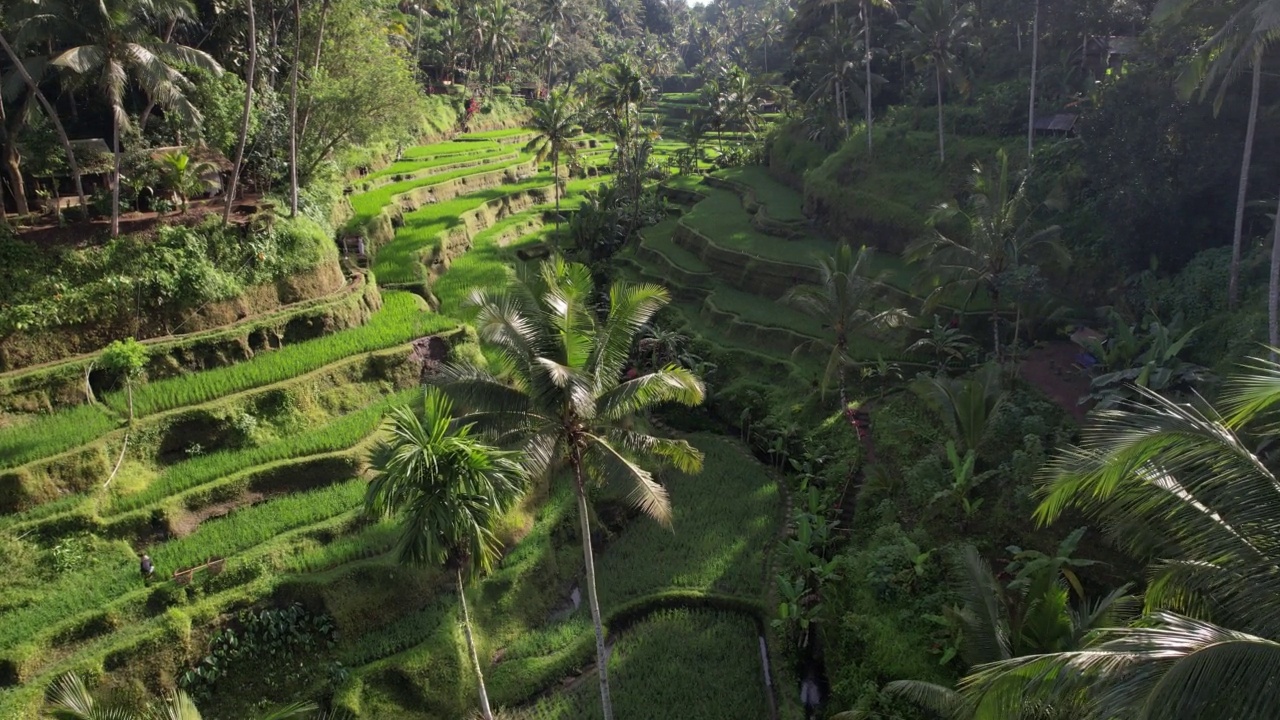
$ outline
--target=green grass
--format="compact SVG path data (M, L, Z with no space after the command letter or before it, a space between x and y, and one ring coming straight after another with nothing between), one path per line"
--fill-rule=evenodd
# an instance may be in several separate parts
M494 144L486 142L482 143L458 143L462 145L472 145L470 152L455 152L410 158L407 156L383 169L365 176L360 180L368 182L391 176L413 174L429 169L453 164L503 156L512 152Z
M382 186L365 193L356 194L351 197L351 203L354 214L352 224L359 225L373 218L385 207L390 204L395 196L423 187L445 183L462 177L510 168L527 161L529 156L521 155L515 159L505 160L407 180Z
M118 420L99 405L81 405L51 413L32 416L28 421L11 426L0 428L0 468L15 467L37 459L51 456L86 443L109 432L118 426Z
M203 403L235 393L268 385L302 375L348 357L397 345L452 326L451 321L425 311L421 299L409 293L389 291L384 294L384 305L367 324L273 351L260 353L251 360L202 372L140 385L134 391L135 415L143 416L176 408ZM106 397L108 404L119 411L127 411L127 397L122 390Z
M430 145L416 146L405 149L402 156L402 161L414 161L443 156L469 154L479 151L499 147L496 143L479 140L456 140L438 143Z
M602 609L609 611L625 602L664 590L699 590L733 595L755 600L762 599L764 588L764 549L773 541L779 497L776 484L765 470L732 441L712 435L695 435L691 442L706 454L704 472L693 476L671 471L665 479L675 516L671 530L643 517L630 524L597 558L597 582Z
M167 573L200 564L213 557L229 557L267 541L281 533L310 525L360 507L363 499L366 483L359 478L316 490L293 494L234 512L226 518L204 522L193 535L155 547L151 552L159 572Z
M711 271L700 258L674 242L672 236L678 221L674 218L670 218L655 225L641 230L642 244L662 254L673 266L691 273L707 273Z
M764 689L755 623L747 618L726 613L674 609L658 611L626 631L615 644L609 663L613 704L619 717L654 718L686 718L692 720L738 720L768 717L769 710ZM514 715L517 720L585 720L602 716L597 683L588 678L569 693L557 693Z
M398 229L393 240L378 251L374 264L375 275L384 283L401 283L414 282L421 277L421 260L425 252L436 246L445 231L464 224L464 214L476 210L488 201L539 187L550 187L552 181L549 173L539 175L518 184L506 184L471 193L443 202L426 205L404 216L404 225Z
M483 139L496 140L505 139L527 135L534 132L528 128L508 128L481 132L467 133L460 136L463 139Z
M412 388L387 397L357 412L342 416L326 425L258 447L218 452L193 458L167 467L143 490L134 494L114 496L103 511L104 516L135 510L211 481L217 480L256 466L287 459L337 451L353 447L376 431L386 410L393 405L408 404L422 393L420 389Z
M762 258L802 265L816 266L816 257L830 255L834 248L834 243L814 238L789 240L766 234L754 228L750 222L750 216L742 206L738 195L728 190L707 187L702 190L707 196L685 214L681 221L710 239L717 245L729 249L739 250Z
M788 222L804 220L802 195L791 188L774 179L763 166L745 166L714 172L714 176L745 185L754 191L757 200L766 205L768 217L779 221Z
M290 495L235 512L223 519L205 522L192 535L149 548L160 576L165 577L175 570L199 564L209 557L231 557L286 532L310 525L360 507L366 482L357 479L308 492ZM5 650L38 634L48 626L67 620L85 611L106 606L142 588L133 551L124 542L112 543L110 553L97 555L93 567L63 575L49 584L39 600L0 616L0 650Z

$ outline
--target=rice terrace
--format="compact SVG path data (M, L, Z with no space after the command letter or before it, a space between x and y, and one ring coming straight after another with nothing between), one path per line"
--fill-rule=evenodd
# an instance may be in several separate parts
M646 0L291 0L9 0L0 17L0 720L278 719L579 720L1272 720L1280 716L1280 461L1275 442L1280 350L1280 127L1267 120L1280 96L1278 1Z

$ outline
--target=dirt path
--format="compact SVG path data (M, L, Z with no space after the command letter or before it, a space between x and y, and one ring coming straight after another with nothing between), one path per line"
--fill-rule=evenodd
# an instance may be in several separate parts
M171 531L174 538L181 538L191 534L206 520L223 517L240 508L253 505L265 498L265 494L255 491L248 491L232 500L203 507L193 511L185 512L170 523Z
M1036 387L1058 404L1078 423L1083 424L1090 406L1079 404L1079 399L1088 394L1090 387L1090 376L1076 366L1076 356L1082 351L1076 344L1066 341L1051 341L1030 351L1019 367L1019 373L1023 380Z

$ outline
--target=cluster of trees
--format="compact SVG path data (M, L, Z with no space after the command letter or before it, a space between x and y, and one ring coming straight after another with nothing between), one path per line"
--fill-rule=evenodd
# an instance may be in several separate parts
M410 137L420 124L422 96L414 81L409 56L390 42L380 8L362 0L279 3L231 3L201 8L186 0L70 2L53 11L47 3L21 0L5 4L0 20L0 70L7 76L0 147L7 189L20 216L28 212L28 193L21 160L32 155L33 124L47 123L55 129L70 179L83 206L88 207L72 137L105 137L113 154L110 178L113 235L118 229L123 175L135 174L126 164L126 149L205 143L233 160L225 214L241 178L251 179L258 190L287 187L291 213L297 213L298 191L338 150L383 138Z

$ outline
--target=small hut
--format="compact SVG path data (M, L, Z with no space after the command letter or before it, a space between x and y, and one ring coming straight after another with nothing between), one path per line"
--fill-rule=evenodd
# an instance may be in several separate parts
M1036 134L1066 137L1074 134L1078 115L1069 113L1048 114L1037 115L1034 120L1034 127Z

